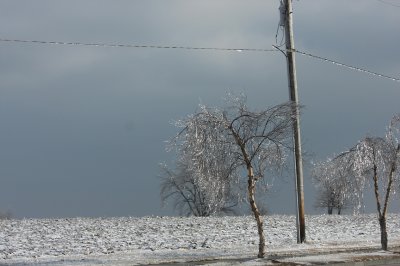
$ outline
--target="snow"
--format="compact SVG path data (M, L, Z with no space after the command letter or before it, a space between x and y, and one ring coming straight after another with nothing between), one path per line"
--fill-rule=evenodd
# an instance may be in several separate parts
M249 215L238 217L210 217L206 218L196 217L91 218L0 220L0 264L14 265L19 264L30 264L89 265L107 263L107 265L123 265L127 263L134 265L149 263L179 262L220 259L224 260L235 259L249 265L257 265L258 238L255 219ZM298 245L296 239L295 216L275 215L265 217L265 229L269 259L279 258L289 260L293 256L314 256L321 260L322 253L328 261L329 253L341 251L366 251L380 248L380 232L376 214L354 215L323 215L306 217L307 235L307 243ZM389 214L387 219L389 240L389 247L400 247L400 214Z

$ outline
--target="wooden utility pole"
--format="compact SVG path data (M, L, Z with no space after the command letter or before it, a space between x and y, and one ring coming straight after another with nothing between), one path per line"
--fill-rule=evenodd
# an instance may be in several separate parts
M297 217L297 243L303 243L306 237L305 230L304 194L303 173L300 126L300 118L298 105L299 103L297 89L297 83L295 61L294 39L293 34L293 27L292 14L293 16L292 0L284 0L285 12L285 30L286 50L288 77L290 100L296 104L295 116L295 120L293 124L294 138L294 145L295 165L296 175L295 179L296 187Z

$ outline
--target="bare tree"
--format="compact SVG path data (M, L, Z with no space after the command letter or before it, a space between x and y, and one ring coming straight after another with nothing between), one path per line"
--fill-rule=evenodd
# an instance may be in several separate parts
M163 204L168 201L173 200L174 208L179 211L181 215L189 216L190 215L206 217L212 215L221 213L230 214L235 214L235 208L238 204L238 198L234 193L228 182L218 182L228 178L228 172L224 178L216 178L212 180L215 182L202 182L202 180L196 172L191 169L187 162L179 161L177 164L175 171L169 169L167 165L163 164L161 166L162 173L161 177L162 181L161 186L161 196Z
M341 214L342 210L346 209L350 203L350 199L351 193L348 192L349 187L346 179L348 178L348 170L340 168L338 169L332 169L333 164L329 161L328 162L320 163L314 166L312 173L312 177L314 185L317 189L317 193L316 200L314 206L317 208L326 208L329 215L333 214L333 210L337 209L337 214Z
M395 183L399 181L399 176L398 165L400 161L399 126L400 122L400 116L395 116L392 120L388 129L385 137L368 137L360 141L352 148L336 157L330 161L332 169L336 172L341 171L347 171L347 177L348 191L358 196L358 202L360 202L364 189L368 185L372 185L376 202L381 235L381 245L383 250L387 250L388 246L388 236L386 228L386 216L391 195L395 193Z
M255 200L256 184L266 179L264 176L267 170L272 171L280 168L285 161L288 144L291 140L292 126L296 108L293 103L287 103L275 106L266 110L257 112L249 111L245 103L245 97L232 97L228 100L230 105L222 110L217 108L209 108L205 106L200 106L199 111L183 120L178 121L177 126L183 128L173 142L180 155L191 159L191 169L199 174L199 182L205 183L214 182L215 175L213 175L221 166L221 158L224 158L224 163L230 171L228 178L218 181L227 184L241 185L243 170L247 171L247 197L252 211L256 220L259 238L259 248L258 257L265 257L265 247L264 224ZM210 173L204 175L204 170Z

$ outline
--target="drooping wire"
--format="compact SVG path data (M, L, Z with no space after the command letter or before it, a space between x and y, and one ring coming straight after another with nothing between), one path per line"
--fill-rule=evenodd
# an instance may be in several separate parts
M254 48L229 48L207 47L179 46L148 45L117 44L103 43L94 43L72 42L52 41L32 40L12 39L0 38L0 42L27 43L37 44L54 45L86 46L99 47L124 48L139 48L162 49L172 49L195 50L203 50L224 51L247 52L274 52L283 51L277 46L273 46L275 47L270 49ZM400 78L394 77L376 72L368 70L364 68L359 67L347 64L320 56L309 53L303 52L296 49L292 51L305 56L334 64L348 69L357 71L361 72L378 77L388 79L393 81L400 82Z
M286 13L286 9L285 5L282 0L280 0L279 13L280 11L280 20L277 26L277 28L275 38L275 43L277 47L283 47L281 46L285 45L285 33ZM282 35L280 42L278 44L278 38L280 32Z
M365 73L374 76L391 80L393 81L400 82L400 78L390 76L376 72L368 70L364 68L359 67L343 63L340 62L335 60L330 59L320 56L314 55L310 53L303 52L296 49L294 49L293 52L312 58L327 62L349 69Z
M224 51L247 52L276 52L276 49L270 49L248 48L229 48L207 47L203 47L181 46L175 46L153 45L140 45L126 44L104 43L92 43L74 42L52 41L32 40L12 39L0 38L0 42L28 43L36 44L59 45L82 46L108 47L115 48L139 48L162 49L172 49L195 50L207 50Z

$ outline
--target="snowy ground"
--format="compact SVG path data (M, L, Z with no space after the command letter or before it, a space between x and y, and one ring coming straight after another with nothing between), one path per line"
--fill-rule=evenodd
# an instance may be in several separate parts
M116 218L92 219L88 218L4 220L0 221L0 264L4 264L89 265L106 263L110 265L157 263L220 259L235 259L256 258L258 242L255 220L250 216L238 217L183 218L173 217ZM295 217L278 215L266 217L265 229L269 259L280 258L293 255L317 254L335 251L347 251L380 248L380 234L376 215L371 214L356 216L307 216L307 244L296 245ZM400 247L400 214L389 214L388 219L389 247Z

